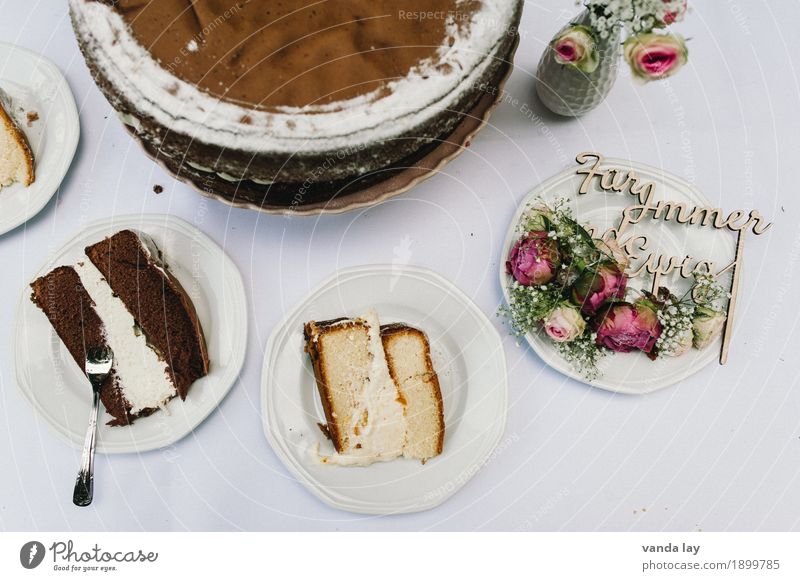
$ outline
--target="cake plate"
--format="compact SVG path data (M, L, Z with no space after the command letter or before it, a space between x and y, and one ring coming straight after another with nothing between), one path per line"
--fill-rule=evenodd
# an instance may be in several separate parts
M138 453L169 446L190 433L218 407L237 379L244 363L247 335L247 312L244 286L238 269L222 248L191 224L171 216L145 214L115 217L94 222L86 226L52 256L36 276L41 276L60 264L72 264L83 257L83 248L123 229L130 228L149 234L163 253L172 273L191 297L204 332L210 361L209 374L194 383L185 402L176 397L168 403L165 410L140 419L128 426L111 427L105 424L111 417L104 414L98 423L97 453ZM20 298L14 340L16 381L22 394L35 410L41 422L47 424L61 437L77 448L82 447L91 400L91 390L86 379L43 314L30 300L30 288L26 286Z
M35 167L35 180L29 187L16 183L0 190L0 234L4 234L23 224L42 210L58 190L72 162L80 137L80 124L74 97L66 80L55 64L43 56L15 45L0 42L0 88L12 99L13 109L24 118L15 120L20 124L33 152ZM25 112L31 116L26 123Z
M370 265L341 270L315 288L274 328L266 346L262 374L261 395L264 434L292 477L322 501L337 509L366 514L393 514L417 512L434 508L460 490L491 458L505 431L508 398L506 363L501 338L489 319L462 291L436 273L423 268L394 265ZM316 452L328 455L335 451L318 427L326 420L317 392L313 369L304 349L303 325L311 319L322 320L343 316L356 316L369 308L377 309L382 323L403 322L425 331L429 337L433 364L439 378L444 406L445 434L443 453L424 464L411 458L351 467L322 464Z

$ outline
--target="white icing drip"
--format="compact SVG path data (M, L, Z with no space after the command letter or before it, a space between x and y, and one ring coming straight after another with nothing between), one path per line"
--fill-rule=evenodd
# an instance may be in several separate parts
M146 257L154 267L161 271L165 276L169 277L169 276L166 270L167 266L163 259L158 247L150 236L137 230L129 229L129 230L137 235L141 246Z
M10 96L6 92L0 88L0 106L4 107L9 115L11 115L12 104Z
M438 51L438 63L426 62L412 70L407 77L388 84L389 94L379 98L373 93L330 104L300 108L281 108L275 112L257 111L233 103L222 101L179 79L163 67L134 39L122 17L104 3L91 0L70 0L77 33L92 44L92 57L109 81L142 113L150 116L169 129L206 143L260 153L285 153L330 151L346 147L363 146L389 139L421 125L438 112L452 106L463 93L464 87L475 86L494 59L505 56L495 54L502 38L512 32L508 28L518 3L508 0L484 0L470 23L447 21L448 38ZM249 124L240 123L245 114L251 119ZM469 34L459 33L460 24Z
M406 439L406 423L404 406L398 401L399 395L398 389L390 374L383 347L377 313L371 309L360 317L368 326L368 349L371 355L371 360L368 378L361 393L357 394L357 401L351 424L348 428L349 448L346 453L318 457L322 463L352 466L356 465L365 466L375 462L391 460L403 455Z
M74 266L83 285L95 304L95 310L102 321L105 329L105 338L114 355L114 366L123 395L132 406L131 413L136 414L147 408L163 408L168 401L176 395L177 391L168 374L168 368L166 364L147 343L143 333L135 331L135 320L124 304L112 291L102 274L87 258Z

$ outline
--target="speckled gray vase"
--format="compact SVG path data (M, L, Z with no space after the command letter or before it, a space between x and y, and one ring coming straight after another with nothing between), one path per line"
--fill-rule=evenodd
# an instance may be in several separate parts
M565 116L579 116L593 109L605 100L616 79L621 50L620 31L618 27L607 39L598 41L597 46L599 61L597 69L591 73L585 73L572 66L559 64L555 59L555 52L549 43L544 52L537 68L536 91L542 103L553 112ZM576 24L589 25L589 11L584 11L563 28L554 38L561 35L567 28Z

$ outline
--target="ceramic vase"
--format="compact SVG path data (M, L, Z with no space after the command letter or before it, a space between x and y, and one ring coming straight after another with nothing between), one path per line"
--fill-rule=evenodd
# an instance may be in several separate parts
M536 91L542 103L553 112L565 116L579 116L595 108L604 101L616 80L621 50L620 29L616 28L606 39L597 39L597 47L599 62L597 67L592 73L585 73L572 66L560 64L556 60L552 41L547 46L538 65L536 81ZM584 11L564 27L554 38L555 39L573 25L590 25L588 9Z

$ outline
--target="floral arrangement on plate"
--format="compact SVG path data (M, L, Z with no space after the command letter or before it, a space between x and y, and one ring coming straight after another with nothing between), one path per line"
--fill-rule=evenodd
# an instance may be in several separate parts
M599 376L598 362L608 353L642 352L652 359L681 356L691 348L704 349L722 332L727 315L720 305L730 297L728 291L709 273L696 274L691 288L679 297L666 287L659 287L656 293L629 288L627 272L630 260L614 240L593 239L586 229L574 219L566 200L558 199L552 207L540 201L528 206L517 226L518 238L511 248L506 262L509 304L501 309L516 335L521 336L531 332L543 332L553 343L561 355L588 381Z
M631 70L634 79L641 82L663 79L675 74L688 60L688 51L684 37L665 31L668 27L682 20L688 9L687 0L586 0L577 2L584 5L585 10L557 33L544 52L537 71L537 91L543 103L557 114L574 116L587 112L601 103L610 91L616 78L620 49ZM626 40L622 42L623 32Z

